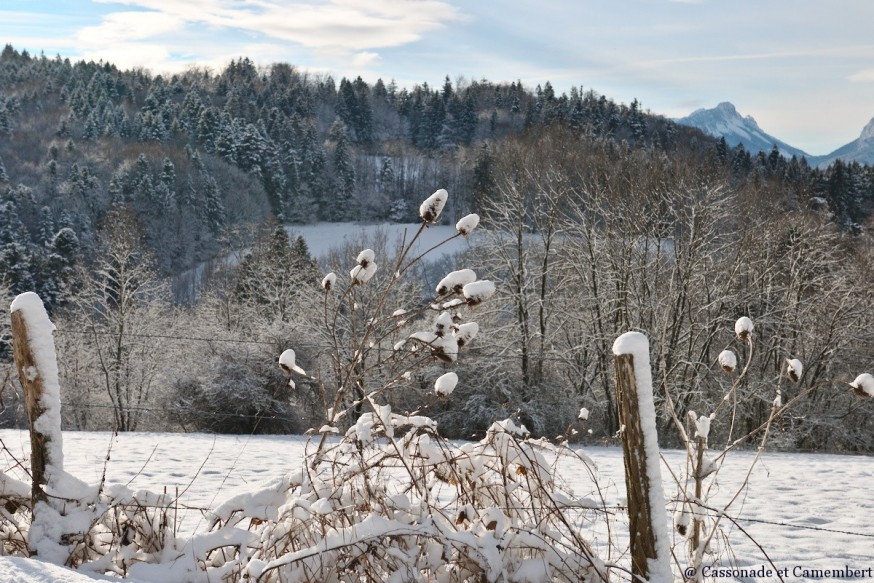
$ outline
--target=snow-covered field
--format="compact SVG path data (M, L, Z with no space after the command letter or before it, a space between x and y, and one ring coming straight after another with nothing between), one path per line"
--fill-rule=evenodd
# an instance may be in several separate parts
M809 454L766 453L751 475L749 491L737 501L728 514L740 518L739 525L755 540L754 544L738 527L728 529L735 565L748 568L772 568L755 543L763 548L777 567L786 570L785 581L815 580L802 571L814 569L867 569L874 566L874 457ZM120 435L113 439L110 433L69 432L64 434L65 469L88 483L98 483L106 465L106 480L155 491L179 492L181 533L192 533L207 526L199 511L188 508L213 507L232 495L255 489L258 483L280 475L299 465L308 442L301 436L217 436L201 434L165 434L141 433ZM621 449L594 446L581 448L598 466L599 481L608 506L624 504L624 485ZM15 559L0 558L0 582L91 581L86 576ZM724 500L734 494L754 455L751 451L731 454L719 476L715 501ZM20 459L26 458L30 446L27 432L0 429L0 440ZM590 480L581 464L561 466L560 476L583 494L590 495ZM684 464L682 452L670 451L664 456L675 473ZM663 470L666 497L670 498L676 490L669 471ZM615 520L613 537L626 545L622 519ZM605 533L597 528L590 536L602 537L596 545L605 552ZM745 581L777 581L777 577L738 578ZM867 573L851 580L873 580ZM4 459L4 471L15 472ZM614 555L612 559L622 563L622 558ZM819 580L841 580L834 576Z
M381 223L375 224L343 223L317 223L310 225L295 225L285 227L290 237L303 236L312 256L319 259L325 258L332 249L340 249L347 243L355 243L365 240L371 240L378 235L384 236L390 248L401 242L405 237L407 242L414 236L420 224ZM453 225L430 225L419 237L412 251L412 255L423 252L458 233ZM457 253L467 248L469 244L466 238L459 237L429 254L428 259L432 261Z

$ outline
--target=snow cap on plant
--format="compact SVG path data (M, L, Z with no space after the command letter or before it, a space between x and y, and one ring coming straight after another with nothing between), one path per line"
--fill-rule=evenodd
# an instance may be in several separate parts
M480 219L479 214L473 213L463 217L456 223L456 229L461 235L466 236L478 226Z
M355 266L350 272L350 276L352 280L353 285L358 284L365 284L370 280L377 270L377 264L371 261L367 263L366 268L360 264Z
M738 338L742 341L747 341L754 329L754 325L751 319L747 316L743 316L736 321L735 326L735 332Z
M336 274L330 271L323 279L321 283L321 287L327 292L333 288L336 281Z
M874 397L874 376L868 373L859 374L854 381L848 384L854 389L854 393L859 396L869 398Z
M588 420L588 419L590 412L587 408L583 407L579 410L578 419L585 421Z
M435 222L441 213L449 195L445 189L439 189L424 201L420 206L419 212L420 216L424 222L429 223Z
M787 377L792 383L798 382L802 375L803 371L803 366L800 360L794 358L792 359L786 359L787 365L787 372L786 370Z
M468 301L468 305L473 306L477 305L489 299L495 293L495 284L489 280L480 280L464 285L462 289L463 295Z
M440 338L446 335L452 327L452 317L449 312L443 311L435 320L433 330L436 337Z
M369 264L373 262L375 258L375 254L373 250L368 248L361 251L357 257L356 262L363 268L367 268Z
M723 350L718 357L718 362L721 367L725 372L730 373L736 369L737 365L737 359L735 353L730 350Z
M476 322L469 322L467 323L461 324L456 327L454 334L456 341L459 347L463 347L470 343L475 338L480 328Z
M461 269L463 270L454 271L446 275L438 284L435 290L438 296L442 296L450 292L457 294L461 294L464 286L475 281L476 281L476 273L470 269Z
M290 377L292 373L298 373L296 374L306 375L306 373L303 369L296 365L296 355L294 349L286 349L280 356L278 361L279 365ZM289 385L292 389L296 388L293 379L289 378Z
M454 372L449 372L440 376L435 382L435 393L439 396L449 396L454 390L458 381L458 375Z

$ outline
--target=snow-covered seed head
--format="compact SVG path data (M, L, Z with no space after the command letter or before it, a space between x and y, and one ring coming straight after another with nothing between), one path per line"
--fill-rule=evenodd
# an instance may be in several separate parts
M691 534L692 530L689 528L692 520L692 514L689 509L685 504L682 509L678 509L674 514L674 525L679 535L685 537Z
M587 408L583 407L584 408L581 408L578 415L578 419L585 421L588 420L590 412Z
M476 273L470 269L461 269L463 270L454 271L446 275L438 284L435 290L438 296L442 296L450 292L457 294L461 294L464 286L475 281L476 281Z
M367 263L366 267L360 264L355 266L350 272L350 276L352 280L352 285L367 283L374 275L378 267L376 263L371 261Z
M364 268L374 261L375 257L375 252L371 249L363 249L359 254L356 260L357 264Z
M462 292L467 301L469 306L475 306L489 299L495 292L495 284L489 280L481 280L463 285Z
M456 373L452 372L448 372L439 377L435 382L435 393L439 396L449 396L454 390L458 381L458 377Z
M869 398L874 397L874 376L868 373L859 374L854 381L848 384L854 389L855 394L861 397Z
M478 214L473 213L465 216L457 222L456 229L461 235L466 236L478 226L480 219Z
M332 272L326 275L323 279L321 283L321 287L327 292L333 288L336 281L336 274Z
M787 365L787 372L786 370L787 377L792 383L798 382L802 375L803 371L803 366L800 360L794 358L792 359L786 359Z
M718 358L718 362L721 367L725 372L730 373L736 369L737 365L737 359L735 353L729 350L724 350L719 354Z
M436 319L434 323L433 332L438 338L442 337L448 333L452 326L452 317L449 312L443 311Z
M435 222L441 213L448 198L448 192L444 189L439 189L424 201L420 206L419 212L420 216L424 222L429 223Z
M459 347L463 347L469 344L476 336L479 330L479 325L475 322L469 322L457 326L455 333L455 338Z
M296 355L294 349L286 349L280 356L278 361L280 368L288 374L297 373L297 374L306 375L306 373L303 369L296 365ZM289 384L293 389L295 386L293 380L289 380Z
M781 390L778 388L776 391L776 395L774 400L772 404L774 408L778 408L782 407L782 397Z
M742 341L747 341L754 329L754 325L752 321L749 317L743 316L736 321L735 326L735 332L738 338Z

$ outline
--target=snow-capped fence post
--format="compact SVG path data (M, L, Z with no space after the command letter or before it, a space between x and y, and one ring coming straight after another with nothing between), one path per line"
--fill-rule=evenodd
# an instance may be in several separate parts
M48 498L43 488L52 469L61 470L63 463L60 440L60 406L57 376L57 363L52 332L54 328L38 295L31 291L17 296L10 306L13 342L14 359L24 393L26 410L28 417L31 447L32 507L36 513L37 502L45 502Z
M646 336L637 332L629 332L617 338L613 345L620 427L623 450L629 518L630 544L633 575L647 581L666 583L672 580L664 494L662 486L648 342Z

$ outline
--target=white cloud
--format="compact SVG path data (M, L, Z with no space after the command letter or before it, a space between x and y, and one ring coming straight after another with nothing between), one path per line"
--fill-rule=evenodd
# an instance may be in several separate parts
M294 43L310 48L352 52L368 49L398 46L419 40L426 33L438 29L448 22L461 19L461 13L450 4L437 0L333 0L323 3L292 3L275 0L250 0L242 2L230 2L226 0L194 0L186 2L175 0L123 0L119 3L154 11L170 21L229 29L267 36L272 39ZM117 4L117 0L97 0Z
M860 82L865 83L870 82L874 82L874 68L857 71L846 78L852 82Z
M356 68L367 68L372 66L381 60L379 53L370 52L364 51L366 52L361 52L354 55L351 60L351 65Z

